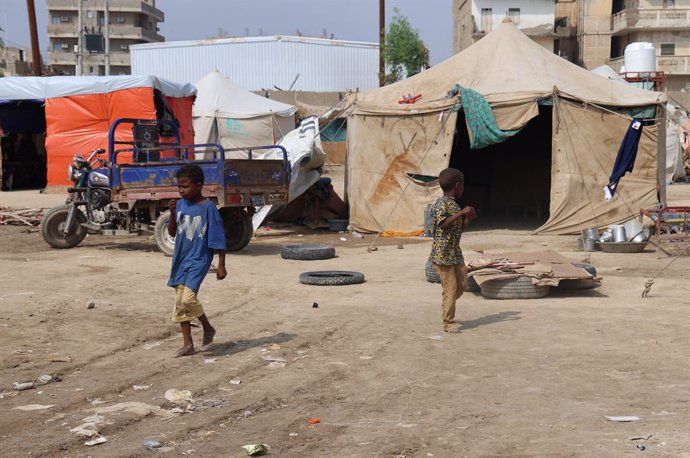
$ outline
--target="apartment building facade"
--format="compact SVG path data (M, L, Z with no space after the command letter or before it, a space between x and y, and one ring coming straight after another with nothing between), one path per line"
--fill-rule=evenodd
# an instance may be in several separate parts
M656 50L657 70L665 73L666 79L665 86L670 90L690 89L690 0L613 0L612 5L611 38L611 59L609 65L619 72L624 64L624 52L627 45L634 42L648 42L653 44Z
M82 36L83 75L105 75L106 69L105 52L88 52L85 45L87 34L91 37L105 34L105 0L47 0L48 16L49 59L54 72L67 75L76 75L79 51L78 40ZM159 34L158 24L164 21L164 13L156 7L156 0L109 0L110 71L111 75L125 75L131 73L129 46L134 44L160 42L164 41L164 37ZM82 27L79 31L79 11L81 5Z
M454 54L467 48L500 25L504 18L508 17L526 34L533 40L553 53L557 36L554 29L556 7L555 9L556 0L453 0L454 46Z

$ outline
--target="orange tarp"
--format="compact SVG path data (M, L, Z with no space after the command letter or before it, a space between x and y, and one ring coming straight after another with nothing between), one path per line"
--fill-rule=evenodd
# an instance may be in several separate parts
M52 98L46 99L47 138L46 143L48 167L47 178L49 186L70 184L67 175L67 168L76 152L86 156L92 151L98 148L108 149L108 132L111 124L118 118L157 119L153 99L153 87L142 87L113 91L115 92ZM121 141L132 141L132 131L124 128L117 131L116 140ZM191 106L187 115L191 118ZM191 126L191 121L186 125Z

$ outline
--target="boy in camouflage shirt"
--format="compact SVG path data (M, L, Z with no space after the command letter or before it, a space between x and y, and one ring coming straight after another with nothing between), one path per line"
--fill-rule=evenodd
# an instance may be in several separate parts
M464 292L467 282L467 270L460 245L461 233L476 216L475 209L469 206L461 209L457 201L464 193L464 176L461 171L453 168L447 168L439 173L439 183L444 193L434 204L432 208L433 234L433 241L431 253L429 258L441 280L443 290L442 297L442 310L443 328L445 332L460 333L460 328L454 325L456 301Z

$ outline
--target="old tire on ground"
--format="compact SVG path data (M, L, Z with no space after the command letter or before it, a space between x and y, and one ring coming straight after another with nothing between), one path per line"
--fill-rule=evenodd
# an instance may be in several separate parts
M425 272L427 281L433 283L441 283L440 277L439 276L433 267L433 263L431 261L427 261L425 268Z
M477 293L481 293L481 289L476 280L473 276L468 276L467 281L467 286L465 290L467 292Z
M333 245L319 244L305 244L301 245L287 245L282 247L281 252L282 259L301 260L321 260L330 259L335 257L335 249Z
M168 230L168 223L170 216L170 211L162 212L156 221L154 233L157 246L162 253L166 256L172 256L174 250L175 238L169 235Z
M491 299L533 299L542 298L548 295L550 288L549 286L539 286L532 284L531 278L523 275L518 277L493 280L482 283L481 288L481 292L483 297Z
M239 251L246 247L250 242L254 234L252 222L252 218L243 208L221 208L220 213L224 224L226 240L226 251Z
M87 229L81 224L87 221L86 216L78 208L75 213L75 218L72 224L72 231L65 236L62 232L70 209L70 205L62 205L51 209L46 212L41 221L40 227L40 231L43 238L51 247L63 249L67 248L71 248L79 244L87 236Z
M592 289L598 286L600 283L593 278L596 277L596 269L593 265L584 263L573 263L573 266L581 268L593 277L591 278L564 280L560 281L557 287L560 290L579 290Z
M305 272L300 274L299 279L300 283L309 285L326 286L353 285L354 284L364 283L365 278L363 273L351 271L314 271L312 272Z

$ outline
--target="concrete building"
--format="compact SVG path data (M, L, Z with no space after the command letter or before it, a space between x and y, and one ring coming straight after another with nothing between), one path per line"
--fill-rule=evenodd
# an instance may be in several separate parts
M48 16L49 59L54 71L61 74L72 75L76 73L79 30L79 4L82 3L83 38L83 44L86 40L86 33L96 34L105 32L105 15L104 0L47 0ZM110 35L110 58L112 75L122 75L131 73L129 47L134 44L160 42L164 41L164 37L159 34L158 24L164 21L164 13L156 7L156 0L110 0L109 13ZM105 75L105 53L89 53L84 48L83 67L83 75Z
M4 76L24 76L32 74L32 54L30 49L19 48L15 47L5 47L0 50L0 73Z
M578 46L578 58L577 63L588 69L592 69L609 63L611 51L611 28L612 0L578 0L577 36Z
M655 46L657 58L657 70L665 72L666 78L665 87L670 90L690 89L690 0L614 0L612 6L610 60L609 65L619 72L624 64L624 52L627 45L634 42L649 42Z
M557 37L554 30L555 16L555 0L453 0L454 46L454 54L468 47L483 37L489 32L498 27L504 18L508 17L526 34L549 51L555 51L555 42Z

